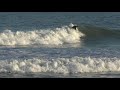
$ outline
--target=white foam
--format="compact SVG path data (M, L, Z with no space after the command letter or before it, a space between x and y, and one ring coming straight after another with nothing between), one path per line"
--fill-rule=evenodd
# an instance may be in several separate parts
M57 28L54 30L49 30L51 29L45 30L41 30L25 31L27 32L23 31L19 31L13 32L10 30L6 30L0 33L0 45L28 45L39 44L37 45L41 44L54 45L58 45L66 43L74 43L81 42L80 37L85 36L80 32L76 30L72 29L70 29L70 28L66 26L67 27Z
M30 72L36 73L35 72L39 73L37 72L48 72L59 73L66 74L73 73L77 73L94 72L105 72L120 71L120 59L118 58L94 58L88 57L84 58L80 57L74 57L72 58L58 58L50 60L47 59L37 58L26 60L0 60L0 72L19 72L23 73Z
M72 27L75 25L72 23L71 22L69 26Z

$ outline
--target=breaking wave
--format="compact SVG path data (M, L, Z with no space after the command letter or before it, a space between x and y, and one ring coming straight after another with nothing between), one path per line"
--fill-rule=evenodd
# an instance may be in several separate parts
M78 73L95 72L109 72L120 71L120 59L118 58L98 58L84 57L86 58L78 57L73 57L71 58L58 58L49 60L47 59L41 59L37 58L25 60L0 60L0 72L8 72L15 73L13 72L27 73L31 72L34 73L49 72L56 73L67 74L74 73Z
M29 31L18 31L14 32L10 30L6 30L0 33L0 45L8 45L12 46L23 45L58 45L69 44L80 43L80 44L84 42L86 44L87 44L91 41L94 41L92 42L94 45L94 42L109 40L107 41L111 42L111 38L113 41L120 40L120 31L118 30L112 30L99 27L98 27L83 25L84 26L79 26L79 29L77 30L73 29L68 26L64 26L60 28L50 29L37 30ZM105 45L105 42L104 43Z
M67 27L57 28L54 30L49 30L51 29L46 30L42 30L26 31L19 31L13 32L10 30L6 30L0 33L0 45L37 45L41 44L54 45L58 45L66 43L75 43L80 42L80 37L84 36L84 34L76 30L70 28L66 26Z

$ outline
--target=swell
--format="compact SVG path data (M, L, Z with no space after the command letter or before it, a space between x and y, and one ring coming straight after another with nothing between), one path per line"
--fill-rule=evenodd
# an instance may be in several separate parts
M83 33L84 35L85 33L86 38L98 38L96 39L101 38L105 38L103 39L108 38L120 38L120 30L114 30L106 28L93 26L91 25L92 26L88 25L83 25L85 26L80 26L79 29L79 31Z
M120 44L119 41L120 43L120 30L115 30L107 28L102 27L98 27L90 25L83 25L79 26L79 31L85 35L86 36L82 37L81 38L85 45L88 45L93 44L91 45L96 44L100 44L104 45L105 44L109 45L116 44Z

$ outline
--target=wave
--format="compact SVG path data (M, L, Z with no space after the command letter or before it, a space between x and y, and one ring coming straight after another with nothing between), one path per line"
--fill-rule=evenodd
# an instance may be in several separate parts
M0 33L0 45L37 45L41 44L54 45L58 45L68 43L76 43L81 41L80 38L80 37L84 36L84 34L76 30L70 28L66 26L60 28L56 28L53 30L49 29L45 30L41 30L25 31L19 31L13 32L10 30L6 30Z
M92 39L105 39L108 38L106 39L111 38L119 38L120 40L120 30L113 30L108 28L98 27L90 25L83 25L82 27L82 24L79 28L79 31L84 34L85 34L86 37L85 38L89 39L87 38Z
M94 45L98 46L103 45L111 46L116 45L120 45L119 41L120 43L120 30L110 29L111 28L98 27L91 25L80 25L79 27L79 31L84 34L84 37L81 37L82 43L83 43L82 46L94 46L92 45L96 46Z
M47 72L66 74L75 73L79 73L96 72L116 72L120 71L120 59L118 58L98 58L84 57L86 58L78 57L73 57L71 58L59 58L48 60L49 59L44 59L40 58L42 59L37 58L25 60L0 60L0 72L7 72L16 73L14 72L23 73L34 73Z
M10 30L6 30L0 33L0 45L8 45L12 46L17 45L15 46L20 45L42 45L40 44L45 45L56 45L71 44L80 43L81 46L81 43L85 43L87 45L92 42L93 45L94 43L103 41L107 40L107 41L111 42L111 40L116 41L120 40L120 30L112 30L104 28L92 26L93 25L85 25L81 26L83 25L79 26L78 30L73 29L68 26L62 26L61 28L49 29L38 30L28 31L18 31L14 32ZM104 42L104 43L105 44L107 42Z

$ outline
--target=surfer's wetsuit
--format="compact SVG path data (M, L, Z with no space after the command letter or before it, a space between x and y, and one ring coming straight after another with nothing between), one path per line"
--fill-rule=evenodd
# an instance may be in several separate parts
M77 25L73 25L71 22L69 26L73 29L77 30L78 26Z
M77 30L78 26L72 26L73 29Z

